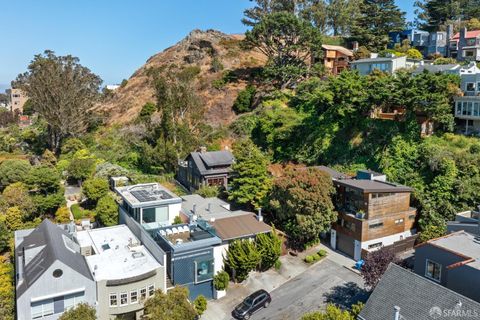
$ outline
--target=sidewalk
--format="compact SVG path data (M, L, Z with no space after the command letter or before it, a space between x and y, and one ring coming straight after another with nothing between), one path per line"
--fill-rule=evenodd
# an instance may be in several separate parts
M357 274L360 274L360 271L354 268L355 264L355 260L338 251L333 251L330 247L323 244L319 244L316 248L317 248L317 250L323 249L327 251L328 252L327 259L328 259L336 263Z

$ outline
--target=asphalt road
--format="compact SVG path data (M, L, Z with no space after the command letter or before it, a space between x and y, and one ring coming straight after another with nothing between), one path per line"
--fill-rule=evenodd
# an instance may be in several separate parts
M252 315L251 320L257 320L276 319L283 320L295 320L300 319L303 314L323 308L328 303L333 303L348 308L352 304L360 300L366 300L367 295L363 289L363 283L360 276L330 260L326 259L271 292L272 302L268 308L263 309Z

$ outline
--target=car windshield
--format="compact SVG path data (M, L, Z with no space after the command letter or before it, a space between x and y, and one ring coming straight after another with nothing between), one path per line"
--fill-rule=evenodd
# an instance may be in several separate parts
M248 306L254 305L253 304L253 299L252 297L248 297L244 300L244 304Z

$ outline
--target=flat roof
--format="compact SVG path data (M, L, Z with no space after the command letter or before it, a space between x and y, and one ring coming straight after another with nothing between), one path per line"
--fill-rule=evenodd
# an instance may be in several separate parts
M76 237L81 248L88 247L92 247L93 251L91 256L85 256L89 269L96 281L109 280L121 280L136 277L154 271L162 266L137 239L131 231L126 225L120 225L116 226L82 231L77 232Z
M470 260L468 263L471 267L480 268L480 238L477 236L462 230L457 232L452 233L443 237L434 239L427 242L436 246L457 254L464 257L465 261Z
M195 214L200 218L207 220L216 219L224 217L233 216L245 213L242 211L231 211L229 203L221 199L214 197L205 198L197 194L181 196L182 200L182 212L188 215L192 214L195 206Z
M181 199L175 194L160 184L158 183L149 183L145 184L140 184L128 186L116 187L115 189L120 196L126 201L134 208L139 207L144 207L157 205L161 204L176 203L180 203Z
M336 180L343 179L350 179L351 177L346 174L342 173L331 168L326 166L320 165L322 166L318 166L312 167L322 171L329 174L333 179L338 179Z
M385 182L376 180L352 179L348 179L344 180L336 180L335 183L344 186L353 188L367 193L376 192L411 192L414 190L409 187L389 182Z
M366 58L353 61L351 64L368 63L383 62L390 62L397 59L406 59L406 56L397 56L393 57L384 57L370 58Z

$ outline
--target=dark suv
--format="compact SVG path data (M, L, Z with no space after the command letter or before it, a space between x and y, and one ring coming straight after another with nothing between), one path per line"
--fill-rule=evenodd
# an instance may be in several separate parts
M249 319L251 315L260 309L268 307L271 301L271 296L267 291L263 290L258 290L250 295L241 303L233 310L232 314L234 318L239 319L245 319L245 320Z

